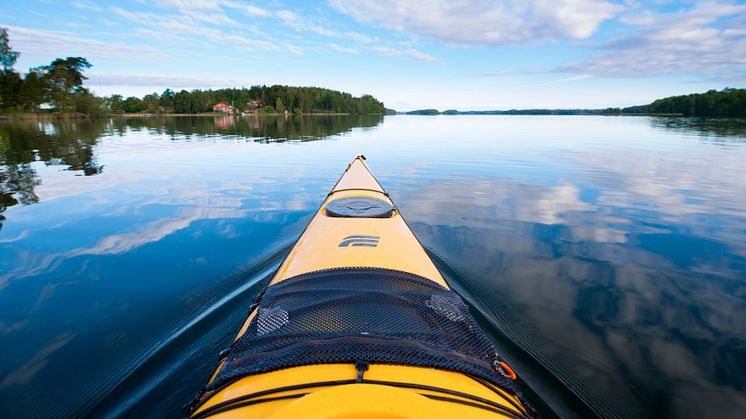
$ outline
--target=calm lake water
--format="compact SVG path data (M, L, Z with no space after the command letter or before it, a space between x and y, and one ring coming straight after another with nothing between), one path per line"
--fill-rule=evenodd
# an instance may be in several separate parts
M395 116L391 117L217 118L124 119L53 123L0 123L0 417L69 417L84 415L180 416L180 408L207 380L219 355L243 321L248 305L286 254L351 158L361 152L454 288L462 294L498 348L525 381L526 391L543 414L625 417L733 417L746 411L746 121L584 116Z

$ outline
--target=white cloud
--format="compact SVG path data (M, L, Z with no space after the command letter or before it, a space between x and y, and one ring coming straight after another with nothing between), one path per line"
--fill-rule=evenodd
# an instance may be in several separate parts
M268 16L269 12L264 9L258 7L253 5L247 5L242 8L243 11L247 14L251 16L257 16L261 17Z
M169 14L162 15L157 13L141 12L134 12L113 6L112 11L121 17L144 27L134 29L134 32L155 39L181 43L187 38L193 43L211 42L216 43L229 43L250 50L264 50L299 54L303 52L298 47L285 43L281 45L268 40L245 36L240 29L227 32L220 28L204 26L200 22L210 23L208 19L202 16L199 11L190 11L191 15Z
M174 9L184 14L188 14L192 11L197 10L224 13L223 7L225 7L237 10L247 15L255 17L263 17L271 15L267 10L252 4L248 4L244 2L231 0L157 0L156 3L167 9Z
M277 17L287 26L297 31L309 31L324 36L333 37L338 36L338 33L334 31L313 23L308 19L306 19L289 10L279 10L277 13Z
M379 41L378 37L370 36L356 32L348 32L350 31L340 34L341 37L354 41L365 44L370 44Z
M674 73L694 73L705 78L743 82L746 78L746 28L746 5L706 3L687 10L665 13L655 13L648 11L641 11L622 17L621 21L633 26L635 30L631 35L599 46L600 52L588 60L560 67L560 71L577 72L606 76L629 77L643 77Z
M167 10L176 10L182 17L195 22L202 22L217 25L221 25L238 26L239 23L227 16L221 6L223 2L217 1L185 0L157 0L155 3Z
M85 9L99 12L102 11L101 7L97 6L96 4L86 0L75 0L71 2L71 6L81 9Z
M414 49L397 49L388 47L379 46L375 47L371 47L371 49L381 55L390 56L409 56L419 60L432 62L437 61L436 57L430 55Z
M456 2L434 2L426 0L412 0L404 2L393 0L364 0L353 2L341 0L328 0L331 7L339 12L350 16L360 22L375 25L407 34L427 37L452 46L478 46L535 43L567 38L582 39L590 37L602 22L612 18L623 10L623 6L602 0L537 0L527 1L513 0L501 2L481 0L464 0Z
M551 85L561 84L590 78L592 76L585 74L580 75L572 76L560 79L530 84L522 86L517 86L520 88L530 88Z
M355 54L359 54L359 50L355 48L345 47L339 45L335 43L330 43L328 45L330 49L340 52Z
M196 0L157 0L154 2L165 8L172 8L180 11L187 10L210 10L215 11L222 10L220 6L222 2L218 1Z
M377 38L356 32L348 31L338 31L325 27L313 22L313 20L299 15L289 10L278 10L275 15L281 20L283 24L299 32L309 32L328 37L332 37L346 39L366 44L369 44L377 41Z
M239 26L238 22L228 17L225 13L221 12L206 12L195 10L190 11L182 11L182 16L187 16L195 21L208 23L216 25L220 25Z
M180 88L193 88L239 86L242 82L234 80L228 80L196 78L150 75L127 75L105 74L91 74L87 84L95 86L144 86Z
M48 56L83 56L90 59L95 58L122 60L145 60L162 59L167 56L156 49L142 45L111 43L81 37L71 33L33 29L12 26L8 26L14 49L21 51L25 54Z

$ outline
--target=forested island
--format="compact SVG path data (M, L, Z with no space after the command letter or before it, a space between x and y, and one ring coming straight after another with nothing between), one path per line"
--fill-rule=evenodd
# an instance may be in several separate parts
M0 28L0 110L0 116L39 117L46 115L56 116L92 117L114 114L193 114L213 112L230 113L301 114L381 114L385 112L384 104L370 95L355 97L348 93L317 87L272 86L258 85L247 88L228 88L212 90L183 90L176 92L168 88L162 94L152 93L140 98L133 96L125 98L116 94L106 97L99 97L83 86L85 70L93 66L85 57L58 58L48 65L32 68L23 76L13 68L20 53L12 50L6 29Z
M705 93L698 93L686 95L669 97L656 100L650 104L619 108L593 109L523 109L501 110L469 111L448 110L441 112L436 109L423 109L399 113L411 115L651 115L697 117L746 117L746 89L726 88L720 91L712 90Z
M603 114L664 114L701 117L746 117L746 89L727 88L720 91L712 90L705 93L698 93L664 98L656 100L650 104L623 108L608 108L603 110Z

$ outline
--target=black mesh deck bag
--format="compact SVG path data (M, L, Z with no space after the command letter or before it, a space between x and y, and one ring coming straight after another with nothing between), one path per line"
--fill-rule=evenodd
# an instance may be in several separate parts
M375 268L345 268L319 271L300 275L270 286L265 290L256 315L243 335L232 345L220 370L213 381L203 390L202 395L211 394L244 376L304 365L367 362L373 364L388 364L434 368L468 374L484 379L514 394L512 383L495 370L499 359L492 344L479 328L462 299L454 292L426 278L400 271Z

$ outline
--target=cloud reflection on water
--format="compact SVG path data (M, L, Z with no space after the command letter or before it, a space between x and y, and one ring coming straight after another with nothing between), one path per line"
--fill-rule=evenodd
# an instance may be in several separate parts
M746 268L746 243L742 240L746 225L746 214L737 209L746 207L746 179L739 156L723 156L716 166L672 152L665 157L633 152L611 157L598 150L569 153L568 157L583 174L581 183L566 175L559 184L531 184L504 177L454 177L403 186L398 203L422 240L473 282L475 304L488 309L493 321L526 348L540 355L542 363L591 399L609 413L621 414L620 406L627 406L626 414L635 417L663 403L668 414L680 416L726 414L746 408L745 385L739 360L746 354L746 288L742 278ZM695 407L681 395L701 399Z

